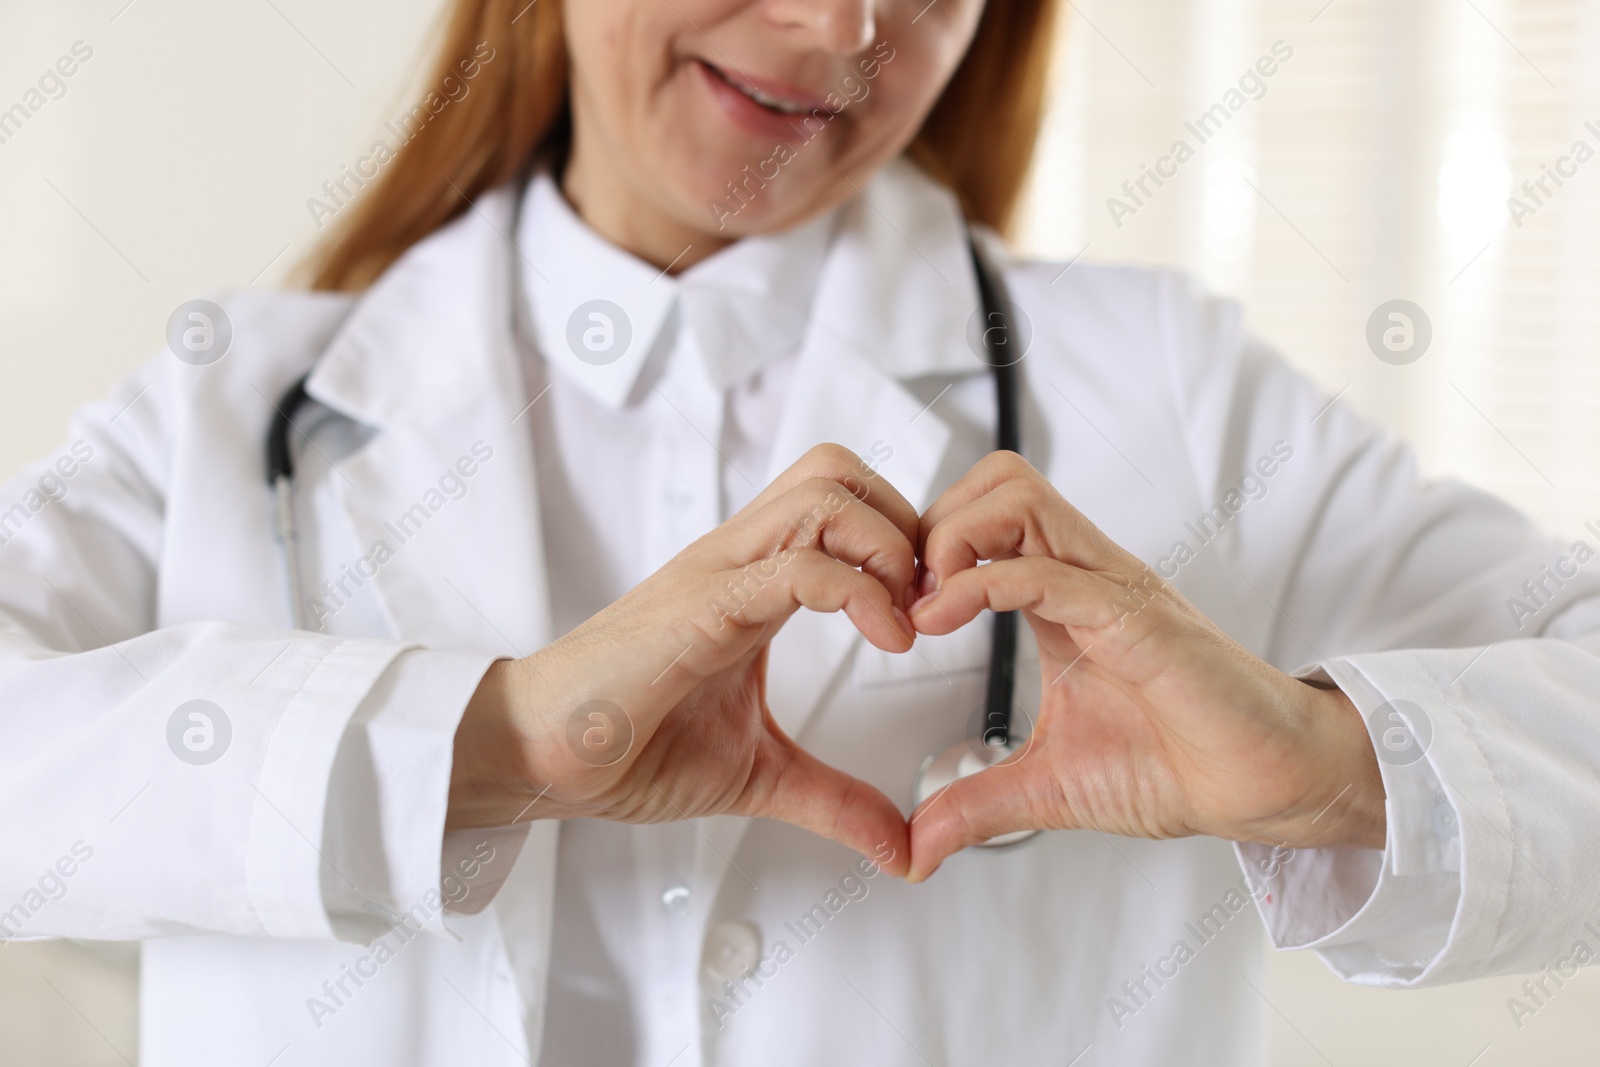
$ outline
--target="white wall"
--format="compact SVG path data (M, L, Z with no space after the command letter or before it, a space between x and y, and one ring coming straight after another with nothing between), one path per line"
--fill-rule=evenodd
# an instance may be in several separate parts
M82 40L94 54L0 152L0 469L8 470L55 447L69 412L158 348L171 309L205 289L277 282L317 235L305 201L367 146L384 119L398 115L439 0L356 0L336 5L307 0L61 0L48 4L0 1L0 110L20 100L41 74ZM1079 72L1066 79L1031 242L1071 254L1093 239L1092 257L1178 261L1253 300L1253 318L1334 389L1350 379L1353 399L1378 416L1427 435L1425 455L1446 468L1455 453L1490 457L1469 471L1558 521L1568 513L1536 495L1485 428L1395 401L1428 390L1384 375L1347 335L1368 295L1405 282L1406 262L1351 296L1319 273L1324 266L1265 209L1229 229L1229 190L1207 195L1204 184L1172 198L1171 218L1148 214L1128 233L1098 223L1105 176L1118 175L1169 132L1152 104L1181 68L1162 59L1164 12L1179 0L1126 0L1118 6L1082 0L1100 30L1077 26L1070 45ZM1310 956L1275 959L1271 986L1274 1062L1281 1065L1593 1064L1600 980L1587 973L1518 1031L1505 1008L1511 979L1410 995L1342 987ZM123 948L0 944L0 1063L119 1064L135 1057L133 953ZM1429 150L1389 162L1401 185L1376 192L1359 184L1270 192L1336 253L1345 250L1337 231L1351 221L1401 227L1401 238L1433 241L1433 215L1386 211L1395 188L1434 188ZM1315 73L1340 35L1398 33L1396 57L1440 15L1437 3L1396 4L1398 25L1365 23L1385 16L1374 0L1336 0L1320 44L1305 21L1322 1L1282 5L1305 24L1305 66ZM1262 15L1244 0L1192 0L1185 47L1200 72L1257 54L1242 21ZM1320 108L1309 78L1284 82L1247 139L1220 156L1205 183L1272 157L1271 146L1306 131L1293 107ZM1365 74L1423 88L1411 102L1426 112L1427 86L1526 75L1489 40L1471 35L1460 48L1484 65L1452 76L1437 63L1372 69ZM1121 64L1119 49L1155 76L1142 88ZM1586 480L1569 504L1600 511Z
M6 371L0 398L0 468L9 470L53 447L64 432L67 413L159 348L168 315L182 301L210 289L274 284L310 248L317 233L305 201L366 149L384 120L403 113L404 88L441 4L436 0L326 4L310 0L240 0L228 4L181 0L66 0L50 4L5 0L0 8L0 110L19 102L38 77L81 40L94 54L67 80L65 96L49 102L0 148L0 355Z

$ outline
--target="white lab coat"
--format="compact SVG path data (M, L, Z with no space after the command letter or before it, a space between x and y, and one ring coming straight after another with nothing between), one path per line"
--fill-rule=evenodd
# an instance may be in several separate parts
M0 494L0 900L0 936L144 939L142 1045L147 1064L516 1064L538 1054L559 823L441 840L454 724L488 662L549 643L547 581L521 374L507 326L509 193L502 189L413 250L363 296L244 292L225 298L235 340L220 363L191 367L164 352L74 421L68 445ZM1262 1063L1264 942L1315 947L1344 978L1405 987L1548 966L1600 941L1600 885L1591 843L1599 829L1600 580L1569 551L1492 498L1455 484L1420 483L1409 451L1325 398L1240 329L1240 312L1171 272L1007 261L1004 278L1034 332L1023 368L1025 451L1075 505L1254 652L1286 670L1326 669L1372 720L1376 745L1393 738L1386 700L1425 709L1426 758L1383 762L1390 836L1385 852L1299 852L1257 879L1268 853L1207 839L1147 843L1082 831L1044 834L1018 849L957 855L925 886L859 879L853 854L782 824L707 818L684 924L697 941L754 929L758 942L706 946L758 966L736 997L693 966L657 975L663 987L690 991L703 1028L674 1064ZM819 441L893 448L882 472L919 508L972 464L993 440L993 390L967 339L978 300L954 201L900 162L872 181L830 249L768 477ZM800 614L776 639L768 691L777 722L818 755L907 802L920 761L968 732L981 698L988 634L978 625L899 657L867 647L843 617ZM292 633L261 458L273 399L315 363L311 392L324 408L298 498L312 586L383 538L384 523L423 504L427 528L370 574L320 634ZM197 699L223 710L231 737L215 763L183 761L180 707ZM427 492L479 442L494 451L463 496L435 509ZM441 864L472 888L454 915L441 902ZM1037 668L1023 664L1023 701L1037 700Z

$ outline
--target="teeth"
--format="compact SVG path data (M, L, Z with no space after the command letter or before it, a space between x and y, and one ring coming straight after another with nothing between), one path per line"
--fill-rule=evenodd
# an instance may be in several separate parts
M806 111L805 107L765 93L753 87L736 83L731 83L748 97L766 107L788 114L800 114Z

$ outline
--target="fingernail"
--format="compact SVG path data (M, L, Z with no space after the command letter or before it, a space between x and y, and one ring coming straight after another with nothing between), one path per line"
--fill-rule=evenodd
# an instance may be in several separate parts
M903 631L915 641L916 629L906 612L898 607L892 609L895 619Z
M930 570L924 570L919 580L918 587L918 599L925 598L938 591L941 585L938 575Z

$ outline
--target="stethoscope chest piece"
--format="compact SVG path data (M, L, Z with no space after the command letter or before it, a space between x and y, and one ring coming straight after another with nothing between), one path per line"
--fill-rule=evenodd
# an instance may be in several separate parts
M919 806L958 780L983 771L1010 758L1021 747L1028 743L1025 739L1020 746L1014 742L1006 746L978 746L966 741L959 742L925 759L917 775L914 793L914 804ZM997 836L981 843L978 847L997 848L1021 843L1036 835L1039 830L1021 830Z

